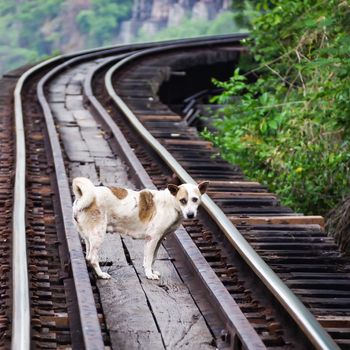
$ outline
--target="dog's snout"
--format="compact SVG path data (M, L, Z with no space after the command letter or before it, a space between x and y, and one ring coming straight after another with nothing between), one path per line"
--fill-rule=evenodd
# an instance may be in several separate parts
M189 212L188 214L187 212L187 218L190 219L194 218L194 213L193 212Z

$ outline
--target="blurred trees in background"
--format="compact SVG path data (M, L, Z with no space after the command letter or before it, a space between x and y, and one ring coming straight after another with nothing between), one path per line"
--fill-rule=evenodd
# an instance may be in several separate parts
M205 20L188 18L184 20L178 25L168 27L151 36L141 31L140 31L136 41L142 42L149 41L157 41L171 39L187 38L192 37L210 35L215 35L240 32L245 30L244 28L240 28L235 24L233 12L223 12L212 20Z
M22 65L28 62L34 62L54 54L71 52L94 47L98 47L116 44L123 41L149 41L203 35L217 34L233 32L238 30L234 23L232 12L228 11L229 1L212 0L208 1L193 0L186 2L179 0L169 1L163 0L42 0L0 0L0 29L3 34L0 40L0 73ZM176 11L177 7L183 10L182 17ZM125 35L121 37L121 28ZM203 19L206 14L208 18Z
M0 0L0 29L1 33L0 42L0 50L1 64L10 69L26 62L36 60L40 55L51 53L52 38L46 36L40 30L44 20L54 17L59 10L62 1L58 0L48 0L44 2L36 1L27 2L25 1L14 1Z
M121 20L130 17L133 0L76 0L72 1L66 0L20 0L14 1L0 0L0 28L2 35L0 39L0 60L1 72L14 68L29 62L34 62L42 58L55 54L61 51L65 52L98 46L108 45L116 38Z
M112 42L117 37L121 21L129 17L131 13L132 1L128 0L120 0L116 1L106 0L90 0L91 7L82 11L78 14L76 19L80 29L83 33L87 34L87 47L96 47L105 45Z

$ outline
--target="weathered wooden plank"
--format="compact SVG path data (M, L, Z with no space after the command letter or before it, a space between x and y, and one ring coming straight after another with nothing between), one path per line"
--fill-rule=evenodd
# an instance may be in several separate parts
M79 95L67 95L66 98L65 104L67 109L70 110L80 110L84 109L83 104L83 97Z
M48 86L48 91L51 92L55 93L56 92L60 92L64 93L66 88L66 85L64 84L53 83Z
M86 72L84 68L80 69L79 71L79 69L75 72L78 72L74 74L71 79L70 82L75 83L73 82L78 82L83 83L86 77Z
M96 185L100 184L100 181L96 171L95 164L93 163L87 163L83 164L77 163L72 163L72 161L69 165L69 173L71 182L75 177L81 176L89 178L92 182Z
M65 99L65 95L63 93L59 92L50 92L48 96L48 100L51 104L51 102L55 102L64 103Z
M74 83L69 83L66 88L66 91L65 91L67 95L81 95L82 93L82 86L80 84Z
M89 112L85 110L77 110L72 112L75 119L77 123L81 128L85 128L92 127L97 128L98 126L96 122L91 116Z
M94 157L113 157L113 154L108 144L104 138L101 130L100 129L91 127L92 128L81 128L80 131L87 147L89 150L90 154Z
M250 199L253 198L259 198L261 197L275 199L277 198L276 195L266 192L240 192L242 191L236 192L225 192L207 191L208 195L212 198L219 199L226 199L238 197L242 197Z
M316 316L317 320L320 322L323 327L339 327L341 326L350 328L350 316L343 315L339 316L335 315L318 315L320 316Z
M72 127L62 126L60 128L60 135L65 145L65 148L68 149L72 146L69 144L74 143L74 148L85 151L88 150L88 149L82 137L79 127L76 126Z
M90 153L86 143L83 139L79 127L72 127L60 126L60 135L64 144L65 151L69 160L75 162L92 162L93 160Z
M100 166L99 169L100 176L100 180L103 185L110 186L125 186L131 189L135 188L134 187L127 178L125 166L121 161L119 166Z
M107 280L97 280L97 285L99 289L102 305L106 322L109 332L113 349L164 349L163 343L145 296L136 273L134 267L128 264L119 234L107 234L104 242L100 250L100 260L102 269L111 275L113 279ZM114 264L109 267L102 267L105 262L111 262Z
M321 216L304 216L300 215L296 216L252 216L242 217L230 215L229 218L234 225L245 225L268 224L273 224L271 225L280 224L289 224L293 225L298 224L317 224L324 228L324 218Z
M304 287L310 288L310 286L314 289L318 288L323 289L331 287L334 289L339 290L349 290L350 284L350 280L332 279L323 280L305 279L297 279L293 280L289 280L285 282L290 288L306 288Z
M167 145L175 145L188 146L192 146L194 145L208 148L212 148L213 146L213 144L212 143L208 141L198 140L191 140L173 139L163 139L162 142Z
M57 103L59 102L53 103L54 102L50 103L50 107L52 111L54 117L59 123L60 124L70 124L75 122L75 120L71 112L66 109L64 105L64 103Z
M214 180L210 181L211 186L230 187L239 187L237 188L244 187L257 187L261 188L263 187L260 183L247 180L248 181L227 181Z
M143 241L137 241L130 238L126 237L124 241L142 284L144 290L152 309L162 335L165 346L170 349L188 348L197 349L213 349L212 343L213 339L211 334L206 325L204 319L195 304L188 290L179 277L164 248L160 247L157 260L155 264L155 269L161 273L161 277L159 281L146 280L142 265L143 259Z
M140 121L143 122L156 121L154 122L163 121L169 121L178 122L182 120L180 116L176 115L141 115L143 116L139 116Z

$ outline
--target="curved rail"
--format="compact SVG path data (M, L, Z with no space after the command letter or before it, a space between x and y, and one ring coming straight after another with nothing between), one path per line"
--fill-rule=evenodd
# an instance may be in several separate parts
M340 348L334 341L305 306L254 250L223 212L207 195L204 195L202 204L206 211L222 230L228 239L246 262L259 277L270 291L283 306L298 325L309 340L317 349L328 350L335 350ZM141 123L121 98L115 92L112 82L112 77L116 72L135 60L152 54L163 53L166 51L178 49L180 45L172 45L165 48L157 48L145 50L128 57L119 62L109 69L105 77L105 83L108 94L118 107L125 115L136 130L146 143L150 146L183 182L191 183L195 183L194 180L167 150L166 148L159 143ZM182 49L190 45L181 45Z
M46 66L60 60L62 57L57 57L41 63L33 67L24 73L17 82L14 94L15 120L16 136L16 169L14 191L14 203L12 225L13 238L12 259L12 274L13 296L12 319L12 337L11 348L14 350L24 350L30 348L30 312L29 293L28 270L26 243L25 214L26 200L26 189L25 182L26 160L25 141L22 104L21 95L24 84L30 76Z
M25 172L26 166L25 159L26 155L25 148L25 142L22 112L22 106L20 102L20 92L23 85L24 78L20 80L17 84L15 91L15 117L16 139L16 169L14 195L14 201L12 225L13 237L12 262L13 297L12 318L12 350L22 350L29 349L30 341L30 316L28 276L26 247L25 224L25 207L26 203L25 188Z

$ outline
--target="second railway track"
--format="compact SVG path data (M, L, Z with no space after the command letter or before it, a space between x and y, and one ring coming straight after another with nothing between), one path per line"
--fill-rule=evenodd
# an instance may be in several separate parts
M326 237L321 226L321 218L300 216L280 205L277 198L260 185L247 180L239 169L221 160L210 143L200 140L196 129L187 125L185 119L159 100L158 91L163 82L173 76L181 76L196 65L212 67L219 63L237 64L239 56L244 50L239 43L240 36L228 36L150 45L139 45L100 50L59 58L33 72L22 93L27 149L27 244L30 282L31 324L31 341L36 347L57 348L61 347L86 348L190 348L299 349L311 346L321 349L350 349L349 268L349 260L341 257L332 240ZM181 181L190 174L196 181L207 179L211 181L209 195L224 212L225 218L210 214L211 202L206 200L197 220L184 222L184 227L166 241L158 262L160 270L164 269L166 278L158 282L145 280L140 269L141 245L109 234L101 255L106 268L112 273L113 281L95 281L87 272L79 239L71 223L69 181L78 174L90 177L96 184L113 185L119 181L128 186L163 188L174 173ZM247 244L238 233L228 238L224 223L228 219L236 226L242 235L277 275L247 262L241 249ZM134 117L175 157L186 172L177 172L163 159L161 151L154 149L146 130L142 136L136 134ZM268 281L276 281L276 286L280 286L277 276L286 284L281 284L287 295L276 295L280 287L271 288ZM300 299L314 316L305 309L296 310ZM295 301L295 310L288 310L288 300ZM289 287L297 296L289 295ZM144 320L141 327L137 318Z

